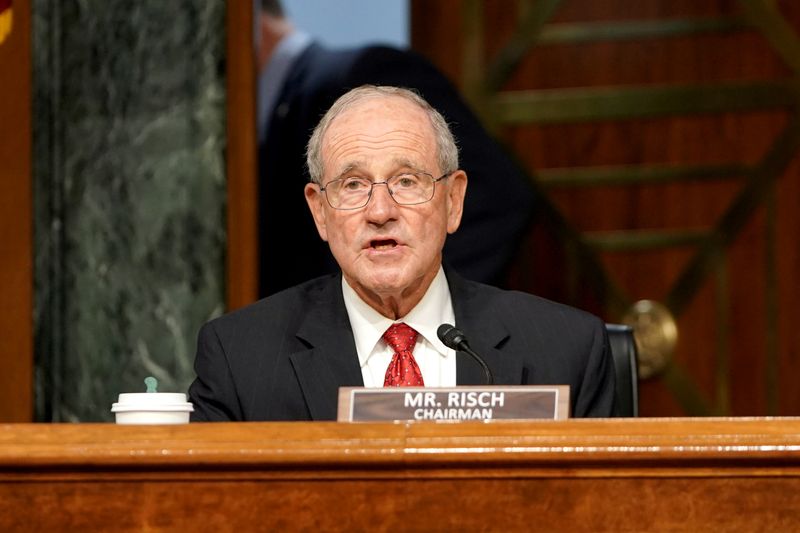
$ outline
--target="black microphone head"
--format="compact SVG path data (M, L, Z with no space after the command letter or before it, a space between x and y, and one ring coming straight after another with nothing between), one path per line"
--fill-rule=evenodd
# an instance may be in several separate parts
M485 361L476 353L470 347L463 332L454 326L449 324L441 324L437 330L437 335L442 342L446 346L451 349L464 352L474 359L481 367L484 373L486 384L490 385L494 384L494 378L491 371Z
M447 324L441 324L437 330L437 335L444 345L454 350L459 350L462 343L466 344L466 339L464 333L453 325Z

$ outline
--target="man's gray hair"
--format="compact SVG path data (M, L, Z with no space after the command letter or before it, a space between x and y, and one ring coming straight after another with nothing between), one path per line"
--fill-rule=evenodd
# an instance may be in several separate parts
M321 152L323 139L333 120L346 111L357 104L369 98L397 96L405 99L415 104L428 115L436 139L438 164L442 173L451 173L458 169L458 150L454 137L443 116L418 94L410 89L388 86L363 85L346 93L334 102L315 128L309 140L307 147L307 164L311 181L321 185L324 171Z

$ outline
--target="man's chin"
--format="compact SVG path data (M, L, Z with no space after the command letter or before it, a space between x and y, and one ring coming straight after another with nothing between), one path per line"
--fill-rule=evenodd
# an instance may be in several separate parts
M409 283L399 275L382 275L373 277L370 281L370 289L374 292L381 294L382 293L395 293L404 290Z
M400 267L387 265L381 267L374 264L370 271L360 278L364 287L372 292L380 294L390 294L404 291L412 281L407 274L405 269Z

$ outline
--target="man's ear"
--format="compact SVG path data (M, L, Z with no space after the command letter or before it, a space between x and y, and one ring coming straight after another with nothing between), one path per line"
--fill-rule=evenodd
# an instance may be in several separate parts
M307 183L304 189L305 198L316 226L319 234L322 240L327 242L326 212L324 203L325 201L319 187L316 183Z
M450 234L454 233L459 227L463 212L463 208L467 185L467 174L462 170L457 170L447 178L448 183L446 188L447 194L447 207L448 211L447 232Z

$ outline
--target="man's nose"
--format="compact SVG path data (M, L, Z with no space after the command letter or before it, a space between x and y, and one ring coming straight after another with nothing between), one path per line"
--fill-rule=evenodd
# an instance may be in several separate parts
M392 218L393 214L397 207L397 203L393 199L386 183L375 183L373 186L371 197L367 206L367 214L370 220L374 222L381 223Z

